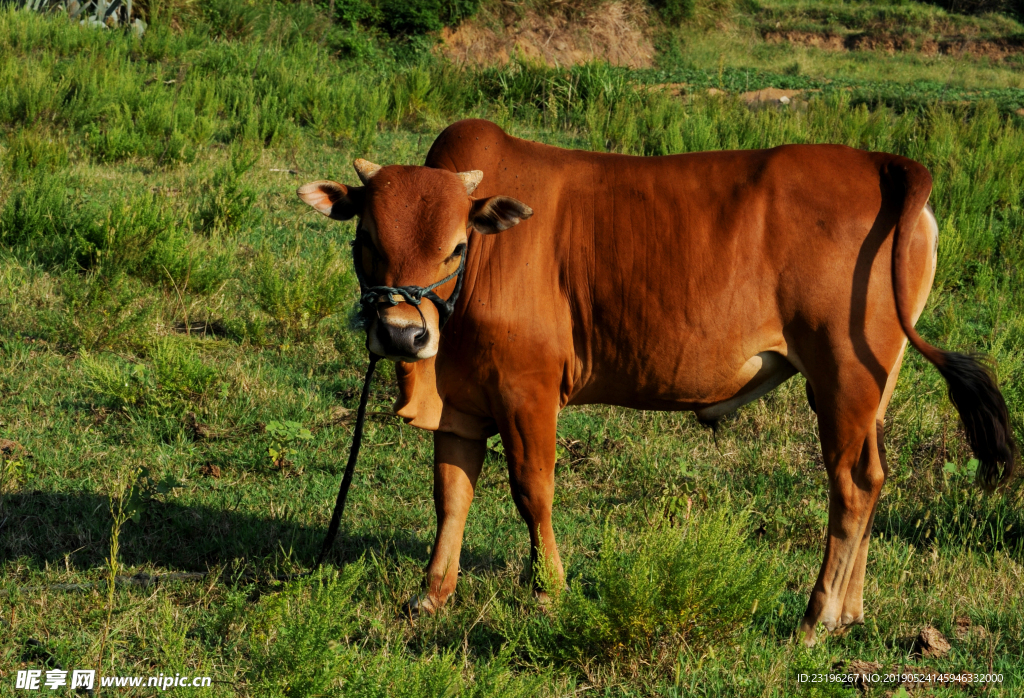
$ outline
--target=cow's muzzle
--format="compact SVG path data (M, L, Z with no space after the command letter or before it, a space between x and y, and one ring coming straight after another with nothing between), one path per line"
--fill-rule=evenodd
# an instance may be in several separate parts
M381 319L374 323L373 335L369 344L371 350L392 360L413 361L423 358L429 358L426 354L431 347L431 332L427 326L418 324L392 324Z
M436 354L438 338L441 329L453 313L462 288L467 256L466 243L461 244L455 249L460 258L458 269L439 281L425 287L410 285L393 287L368 285L360 263L358 251L360 242L358 236L353 243L353 255L354 267L361 291L359 312L357 316L357 326L368 329L368 348L372 352L396 361L413 361L430 357ZM415 307L420 319L420 324L414 325L403 322L389 323L381 314L382 308L394 307L403 302ZM431 332L420 307L423 299L429 300L437 309L438 319L436 334ZM433 290L452 281L456 281L455 287L448 299L441 299Z

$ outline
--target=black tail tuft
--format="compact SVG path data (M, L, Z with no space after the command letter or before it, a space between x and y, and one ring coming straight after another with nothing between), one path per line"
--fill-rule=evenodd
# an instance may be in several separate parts
M977 472L977 482L988 491L1009 481L1014 471L1016 456L1016 448L1008 411L1004 398L998 388L994 371L987 357L943 351L941 361L935 363L948 385L950 399L958 411L974 454L980 463Z

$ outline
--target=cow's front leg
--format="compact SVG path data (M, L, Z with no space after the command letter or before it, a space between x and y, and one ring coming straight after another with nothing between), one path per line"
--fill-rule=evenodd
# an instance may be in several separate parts
M531 543L531 571L535 592L541 602L546 602L549 589L545 589L538 565L543 563L550 574L549 582L557 589L563 585L564 573L558 552L552 524L557 411L553 399L550 409L543 409L539 401L531 404L529 408L512 415L505 423L499 425L509 470L511 492L517 508L529 528Z
M474 494L475 485L481 470L486 451L486 440L466 439L447 432L436 431L434 435L434 498L437 523L437 532L430 562L426 572L427 594L409 605L413 613L420 611L433 612L442 606L455 589L459 570L459 560L466 520Z

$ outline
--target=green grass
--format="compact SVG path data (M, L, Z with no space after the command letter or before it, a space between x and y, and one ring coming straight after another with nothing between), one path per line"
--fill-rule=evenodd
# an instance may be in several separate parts
M872 104L884 103L901 108L908 102L919 106L937 99L952 102L982 98L997 99L1010 112L1024 107L1024 57L1019 53L1000 60L985 56L927 55L917 50L894 51L827 50L764 39L767 34L793 31L844 37L895 37L907 46L920 48L924 41L1003 40L1019 44L1024 33L1024 25L1009 16L990 13L970 16L950 13L927 3L894 0L890 2L822 2L815 0L766 0L756 3L700 2L710 8L697 15L698 20L661 33L659 67L663 73L648 80L691 83L694 87L713 87L734 91L754 90L767 86L850 91Z
M372 391L364 447L339 540L324 574L279 584L271 578L304 570L319 551L343 465L365 362L362 338L347 329L347 311L358 295L346 252L354 228L313 214L293 194L299 184L326 177L352 182L351 159L417 164L443 125L468 115L487 116L515 134L563 146L650 154L833 141L909 155L935 174L934 206L941 226L938 275L918 331L944 348L992 353L1016 425L1024 405L1024 127L1006 104L986 98L963 104L936 103L927 85L902 102L826 90L803 110L750 112L736 100L695 96L685 101L648 85L670 80L593 65L562 72L523 65L468 74L423 57L411 63L339 59L319 16L304 6L276 6L239 28L191 18L180 32L155 20L144 39L79 29L58 20L0 11L0 437L23 444L0 460L0 695L14 694L14 672L54 664L118 674L186 673L213 676L212 695L713 695L856 695L855 688L796 684L797 673L827 671L855 659L945 671L1001 671L1005 682L985 694L1012 696L1024 689L1024 494L1019 481L987 498L969 482L967 448L937 372L911 352L889 411L888 444L892 474L879 504L865 590L868 624L806 651L792 638L821 561L827 491L814 420L798 378L741 411L714 439L689 416L596 406L565 411L560 419L555 520L571 591L546 615L537 609L523 580L529 539L511 501L500 446L490 450L467 527L458 593L442 613L409 624L399 608L420 586L434 532L430 436L389 417L394 375L385 363ZM209 573L208 577L117 588L110 604L105 586L118 482L145 467L118 540L124 573ZM911 658L907 641L928 623L950 636L954 650L943 659ZM733 67L695 53L691 70L735 83L759 61ZM287 459L273 459L274 423L299 422L313 437L289 442ZM985 630L958 637L955 619L964 616ZM966 75L964 91L1007 86ZM93 583L81 592L25 587ZM939 687L932 696L964 695L960 689ZM877 77L886 60L864 61Z

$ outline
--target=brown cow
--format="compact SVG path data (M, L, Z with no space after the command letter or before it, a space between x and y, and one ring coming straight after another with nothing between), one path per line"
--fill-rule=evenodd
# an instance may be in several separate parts
M824 559L801 626L805 641L812 642L818 622L829 630L864 621L862 594L868 544L876 503L887 473L882 425L908 340L945 376L987 486L1010 477L1016 455L1007 410L991 373L978 360L928 345L914 330L934 279L938 228L928 203L932 177L922 165L902 157L832 145L783 146L769 150L698 153L648 158L565 150L511 137L488 121L466 120L448 127L433 144L424 167L380 166L356 160L362 188L317 181L298 190L302 199L333 219L359 218L355 257L364 285L381 284L365 300L369 350L395 360L401 393L395 411L413 425L435 431L434 492L438 531L427 573L427 593L412 605L429 612L444 604L456 585L463 530L489 437L497 432L503 441L514 502L529 528L534 562L540 554L562 575L552 524L557 413L568 405L603 403L642 409L693 410L702 421L714 421L801 372L817 416L829 483L829 524ZM440 330L444 301L458 294L450 320ZM440 281L432 303L421 303L425 288Z

